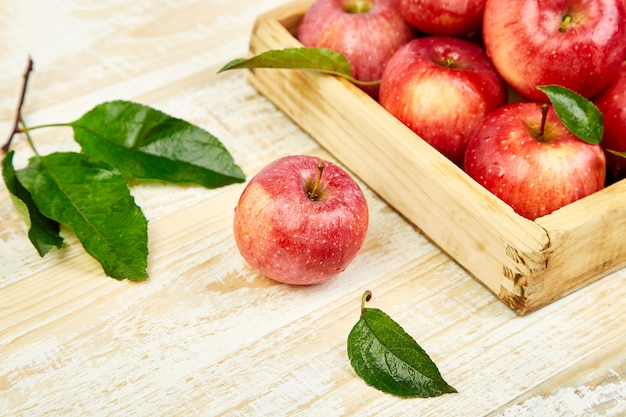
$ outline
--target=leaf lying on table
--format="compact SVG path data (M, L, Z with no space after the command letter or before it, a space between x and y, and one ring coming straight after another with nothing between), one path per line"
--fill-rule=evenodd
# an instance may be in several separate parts
M369 300L371 294L368 290L363 296L361 310L361 316L349 334L347 346L348 356L355 371L366 383L384 392L403 397L420 397L424 398L438 396L448 393L457 393L456 389L446 383L435 364L414 339L403 330L401 326L379 309L369 308L364 308L365 301Z
M218 139L203 129L180 119L175 118L150 107L127 101L114 101L98 105L71 124L74 131L74 138L81 146L83 153L93 158L106 162L117 169L127 178L161 180L174 183L190 182L212 188L243 181L245 176L240 167L235 164L230 154Z
M17 171L17 177L30 194L43 215L70 228L81 241L87 253L99 261L108 275L117 279L144 280L147 276L147 221L141 210L135 203L130 193L126 179L104 162L94 162L79 153L66 152L33 157L26 168Z
M341 76L358 85L376 85L380 81L375 81L367 82L354 79L351 75L351 70L349 62L346 57L342 54L326 48L320 48L301 47L297 48L287 48L279 50L269 50L247 59L243 58L236 59L228 63L221 68L218 73L233 69L256 68L304 69L315 70Z
M43 215L33 200L32 196L28 191L19 181L13 166L13 160L14 152L10 151L5 157L3 161L3 178L14 204L27 223L29 228L28 235L31 242L36 249L40 256L44 256L54 247L60 248L64 239L59 235L60 229L59 223Z
M537 89L545 93L551 102L557 115L566 127L576 136L586 142L592 144L598 144L602 141L604 127L602 114L592 101L569 89L558 85L537 86Z
M66 226L76 234L88 254L99 261L108 276L118 279L143 280L147 278L147 220L130 193L128 179L158 180L177 183L195 183L211 189L245 181L245 175L219 140L208 132L183 120L175 118L144 105L126 101L113 101L96 106L76 121L68 124L55 124L23 129L36 153L26 168L15 170L13 164L13 150L3 160L3 179L14 203L29 225L29 238L42 257L54 247L60 248L63 241L59 233L60 226ZM38 155L29 134L31 130L55 126L69 126L73 128L75 139L81 146L82 152L53 153L45 156Z

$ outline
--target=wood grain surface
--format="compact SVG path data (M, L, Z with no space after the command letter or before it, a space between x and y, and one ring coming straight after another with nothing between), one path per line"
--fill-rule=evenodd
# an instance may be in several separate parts
M68 230L63 248L40 258L26 237L26 228L2 183L0 193L0 415L5 416L281 416L294 415L317 416L620 416L626 414L626 270L620 270L524 317L519 317L364 185L370 209L370 228L363 250L344 273L324 285L302 288L276 284L253 271L238 254L232 235L232 212L245 183L208 191L202 187L138 183L131 190L149 221L149 279L141 284L109 279ZM36 62L23 114L28 125L73 121L98 103L121 98L143 103L199 125L219 137L249 177L275 158L291 154L310 154L333 158L249 83L246 72L215 73L226 61L246 55L255 17L286 2L277 0L82 1L8 0L0 3L0 139L11 130L27 56ZM434 359L445 378L460 392L432 399L400 399L372 389L354 374L346 354L346 336L358 318L360 297L367 288L374 293L370 305L384 310L403 326ZM40 153L78 149L66 127L32 132ZM22 136L14 143L16 167L22 167L32 154Z

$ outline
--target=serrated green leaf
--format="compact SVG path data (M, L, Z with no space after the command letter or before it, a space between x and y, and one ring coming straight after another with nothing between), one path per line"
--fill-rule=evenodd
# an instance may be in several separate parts
M84 153L93 159L103 161L119 170L126 178L160 180L175 183L197 183L210 189L245 181L245 176L228 151L217 138L205 130L186 121L172 117L162 112L141 104L119 100L98 105L71 124L75 139L81 146Z
M87 253L99 261L107 275L116 279L143 280L147 278L147 221L131 195L125 178L105 163L90 161L82 154L67 152L32 157L27 167L16 172L18 179L30 193L37 206L45 216L70 228L81 241Z
M354 79L351 75L351 70L349 62L346 57L342 54L326 48L318 48L300 47L298 48L289 48L278 50L269 50L247 59L242 58L236 59L228 63L221 68L218 73L234 69L255 68L305 69L323 72L341 76L358 85L376 85L380 81L366 82Z
M33 200L31 195L25 187L19 181L13 166L13 161L14 151L10 151L3 160L2 168L3 179L8 191L15 206L22 215L28 226L28 235L31 242L41 257L48 253L53 247L60 248L63 242L63 238L59 235L60 227L59 223L43 215L38 208Z
M550 100L556 113L565 126L575 135L584 141L591 144L599 144L602 139L604 127L602 114L592 101L569 89L558 85L537 86L538 89L546 94Z
M400 325L379 309L367 308L362 308L362 315L349 334L347 346L348 356L355 371L366 383L384 392L403 397L433 397L457 392L452 386L448 385L442 377L436 365L414 339L404 331Z

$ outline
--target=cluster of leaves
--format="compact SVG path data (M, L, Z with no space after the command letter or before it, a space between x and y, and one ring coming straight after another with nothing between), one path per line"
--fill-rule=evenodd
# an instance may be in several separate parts
M183 120L172 117L148 106L126 101L113 101L98 105L72 123L39 126L21 129L27 136L35 153L25 168L16 170L13 163L14 151L8 151L2 163L3 179L14 203L25 219L29 227L28 236L41 257L54 247L61 248L63 240L60 234L60 225L66 226L77 236L87 253L99 261L107 275L116 279L143 280L147 278L148 239L146 218L135 202L129 187L129 180L152 180L176 183L191 183L213 188L244 181L245 175L221 142L207 131ZM31 130L51 126L67 126L72 128L75 140L81 145L81 152L57 152L43 156L38 154L30 137Z

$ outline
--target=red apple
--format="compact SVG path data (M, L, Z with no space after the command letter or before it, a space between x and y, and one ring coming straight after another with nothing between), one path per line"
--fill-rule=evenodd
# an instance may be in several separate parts
M382 106L426 141L454 162L461 164L467 140L488 113L505 104L507 97L505 85L481 47L468 41L449 37L431 36L412 40L397 51L386 66L381 80L379 101Z
M463 169L473 178L491 192L508 204L520 215L533 220L603 188L606 174L604 153L599 145L591 145L575 137L562 123L552 108L547 103L544 120L544 111L539 103L523 102L503 106L489 115L468 143L463 165Z
M604 116L604 133L601 145L606 151L611 150L621 152L626 152L626 61L622 63L620 74L618 78L597 96L593 100ZM626 175L626 158L614 154L609 152L605 152L608 170L614 179L623 179Z
M548 101L544 93L535 88L539 85L557 84L575 91L588 98L594 96L617 77L621 63L626 56L626 12L622 0L486 0L483 23L483 37L487 53L502 76L512 87L529 100Z
M434 35L464 37L469 36L480 30L483 16L484 8L486 0L396 0L397 7L408 22L423 33Z
M345 55L351 66L351 77L361 81L378 81L387 61L398 48L414 37L413 29L404 19L396 8L392 0L317 0L305 11L297 36L303 46L327 48ZM361 88L376 100L378 96L378 86L366 86Z
M268 165L254 176L244 190L235 209L234 224L234 235L239 251L247 262L265 276L283 283L303 285L322 283L341 273L356 256L364 241L368 225L368 206L362 191L356 182L343 170L333 163L312 156L298 155L281 158Z

